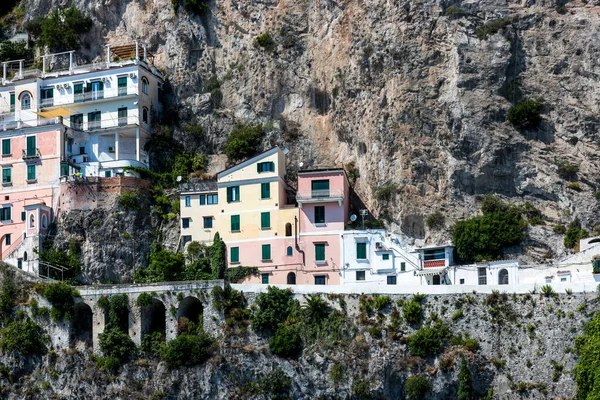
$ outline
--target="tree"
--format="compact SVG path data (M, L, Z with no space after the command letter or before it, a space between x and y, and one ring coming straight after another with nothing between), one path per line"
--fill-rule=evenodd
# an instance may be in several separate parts
M202 253L203 247L198 241L193 241L188 244L187 249L187 253L190 258L193 263L194 259L199 257Z
M27 23L25 28L31 35L37 39L37 44L42 47L48 47L51 52L58 52L78 49L81 45L80 35L89 31L93 24L91 18L84 16L76 7L72 6L70 8L55 10L45 17L37 17Z
M461 364L460 368L459 377L458 400L473 400L473 392L472 379L470 371L468 365L464 356L461 359Z
M404 385L404 389L406 396L408 400L419 400L424 399L426 395L430 392L432 388L432 384L426 376L422 375L415 375L407 378L407 379Z
M27 49L27 41L14 41L6 40L0 44L0 60L5 61L22 59L29 60L33 59L33 53L32 49Z
M214 236L213 243L209 249L210 261L214 279L224 279L226 267L226 248L225 243L221 240L218 231Z
M301 339L297 329L293 326L281 326L277 331L274 337L269 342L269 348L272 353L284 357L292 358L298 355L302 347Z
M541 101L536 99L530 99L521 102L516 105L511 107L507 115L507 119L516 129L533 129L538 127L542 120L541 113L543 106Z
M230 160L237 160L248 157L254 156L256 153L264 132L263 128L261 124L257 125L238 123L230 134L225 146L225 153Z
M276 330L278 326L286 320L292 309L298 303L292 297L292 291L288 289L283 290L269 285L267 292L259 294L256 301L258 309L254 314L252 318L252 324L254 329L259 330Z

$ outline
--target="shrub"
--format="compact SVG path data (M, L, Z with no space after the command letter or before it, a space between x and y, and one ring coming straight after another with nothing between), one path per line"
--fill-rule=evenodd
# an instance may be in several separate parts
M577 173L579 172L579 168L577 165L568 163L566 162L561 162L558 164L558 168L557 172L559 176L563 179L568 180L572 180L576 179Z
M542 121L541 114L543 106L541 101L536 99L528 99L520 102L510 108L507 115L507 119L515 128L520 130L525 129L534 129L538 127Z
M49 340L45 330L33 321L29 320L14 320L7 323L6 327L0 330L0 349L5 353L17 352L23 355L35 355L33 354L44 355L47 351L46 344Z
M188 12L199 16L204 14L208 12L209 11L209 7L205 4L205 0L185 0L184 6L184 10Z
M27 41L15 41L5 40L0 45L0 60L6 61L11 60L18 60L20 59L29 60L33 59L33 50L27 47Z
M578 191L578 192L582 190L581 186L579 182L569 182L567 186L567 188L571 190Z
M420 323L423 317L423 311L421 305L417 302L413 300L405 303L402 308L404 319L410 324L416 325Z
M388 183L381 186L377 187L373 189L373 194L376 199L380 201L388 201L392 199L394 195L398 192L398 186L394 183Z
M425 223L428 228L432 230L438 230L442 229L445 225L445 217L441 212L437 211L436 211L425 218Z
M461 362L460 371L458 377L459 381L458 394L457 400L473 400L473 390L472 379L471 374L464 356L461 358Z
M319 324L327 318L331 312L331 308L327 302L318 294L313 294L305 297L306 301L304 305L302 305L303 314L307 321L311 324Z
M457 6L453 5L446 8L445 12L445 16L453 20L458 19L467 14L467 12L463 9Z
M145 292L140 294L136 300L136 305L141 308L143 308L152 305L153 301L153 299L151 295Z
M116 327L112 327L107 329L99 335L99 340L100 348L106 357L111 357L118 360L121 363L128 361L136 352L136 348L135 344L130 337L128 333L124 332Z
M126 192L119 197L118 202L120 208L125 211L135 211L139 209L139 202L135 193L133 192Z
M140 349L146 357L153 358L159 358L162 346L165 342L166 338L165 333L161 332L152 332L152 333L144 335L140 345Z
M563 5L564 6L557 6L555 9L557 13L563 15L567 13L568 12L567 8Z
M377 339L381 339L382 337L382 331L379 327L375 326L373 326L369 328L368 331L372 338Z
M181 279L184 270L185 258L182 253L173 253L158 246L153 246L148 254L149 262L148 268L144 269L138 269L134 275L134 282L139 283L146 283L172 281Z
M440 324L435 324L437 325L423 327L415 332L408 340L408 346L410 354L416 356L424 357L438 354L442 348L442 340L447 334L447 328Z
M464 316L464 312L463 312L462 308L456 311L455 311L451 317L452 320L454 321L463 317Z
M262 47L263 49L271 51L275 49L276 45L275 41L273 39L268 31L267 31L255 37L254 43L254 47L259 48L257 47Z
M427 394L432 390L432 385L425 375L414 375L407 378L404 385L404 391L408 400L420 400L426 398Z
M338 386L344 381L345 377L345 369L343 365L337 362L335 362L331 367L328 374L330 380L334 385L336 387Z
M231 283L237 283L244 280L247 276L258 276L260 271L257 267L247 267L242 266L238 267L228 268L225 271L225 279Z
M277 331L274 337L269 342L269 348L272 353L279 356L287 358L293 358L297 357L301 350L302 346L300 335L294 326L281 326Z
M553 225L552 229L554 233L559 234L565 234L567 230L565 226L561 224L555 224L557 225Z
M548 285L545 285L541 287L541 293L546 297L553 297L557 295L552 286Z
M214 342L212 338L207 334L202 332L198 335L180 334L176 339L172 340L162 347L161 352L161 357L167 364L168 368L176 368L183 365L196 365L205 361L210 354L211 348Z
M594 399L598 393L598 389L600 386L600 358L598 355L598 349L600 349L600 313L596 313L594 317L585 325L583 333L575 339L575 349L579 357L577 364L574 369L575 377L577 388L575 398L580 399Z
M568 248L576 248L579 244L579 240L586 238L590 235L586 230L578 228L572 225L566 232L564 240L564 246Z
M259 391L271 399L281 399L288 398L292 385L292 380L284 371L279 368L277 368L262 377L258 384Z
M73 297L79 297L79 292L64 282L59 282L50 284L44 287L43 295L52 305L51 314L54 320L59 321L65 319L70 320L72 317L74 302Z
M373 304L374 308L378 311L381 311L386 307L391 304L391 300L389 296L376 294L374 295L373 296Z
M483 25L476 28L475 31L476 36L481 40L485 40L490 36L495 34L501 29L511 24L511 20L507 18L502 18L493 20Z
M260 331L265 330L276 330L279 325L285 321L290 313L293 306L297 303L292 297L292 291L289 289L282 290L272 286L269 286L266 293L262 293L257 296L256 303L258 310L252 315L252 324L253 328Z
M351 389L353 396L359 399L367 399L371 397L371 391L370 384L368 380L364 380L356 380L352 382Z
M225 275L226 265L226 248L225 243L221 240L218 232L216 232L213 239L213 243L208 250L208 254L210 258L211 267L214 280L215 279L223 279Z
M81 47L80 35L88 32L93 24L91 18L85 16L74 6L67 8L55 10L45 17L37 17L26 23L24 27L31 35L37 39L36 44L41 47L47 46L51 52L56 52L67 51Z
M225 145L225 153L231 161L254 156L256 152L264 133L262 125L242 124L239 122L231 132Z

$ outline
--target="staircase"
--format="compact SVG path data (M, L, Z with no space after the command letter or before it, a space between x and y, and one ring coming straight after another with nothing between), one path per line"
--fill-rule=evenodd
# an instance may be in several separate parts
M408 263L416 270L422 270L421 262L417 254L412 252L413 249L395 235L390 233L385 240L385 244L387 248L397 253Z

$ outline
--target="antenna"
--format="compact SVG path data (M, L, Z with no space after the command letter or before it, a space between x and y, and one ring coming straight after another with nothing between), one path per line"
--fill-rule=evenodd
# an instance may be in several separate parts
M361 209L363 210L359 210L359 213L362 217L362 228L364 231L364 218L367 214L368 216L368 210L366 209Z

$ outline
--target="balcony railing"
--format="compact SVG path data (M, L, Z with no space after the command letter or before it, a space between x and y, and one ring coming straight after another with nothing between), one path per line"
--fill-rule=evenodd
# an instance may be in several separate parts
M100 121L78 122L74 122L64 119L64 124L72 129L80 131L88 131L100 129L105 129L118 127L122 127L130 125L139 125L139 118L136 116L131 116L127 117L121 117L108 119L104 119Z
M295 198L299 201L306 200L322 200L334 198L336 199L344 197L344 189L325 189L321 190L298 191Z
M54 105L54 98L45 98L47 99L42 99L40 103L40 107L44 108L49 107L55 106Z
M27 159L40 158L41 156L41 152L40 154L39 148L28 148L22 150L22 157L23 159Z

